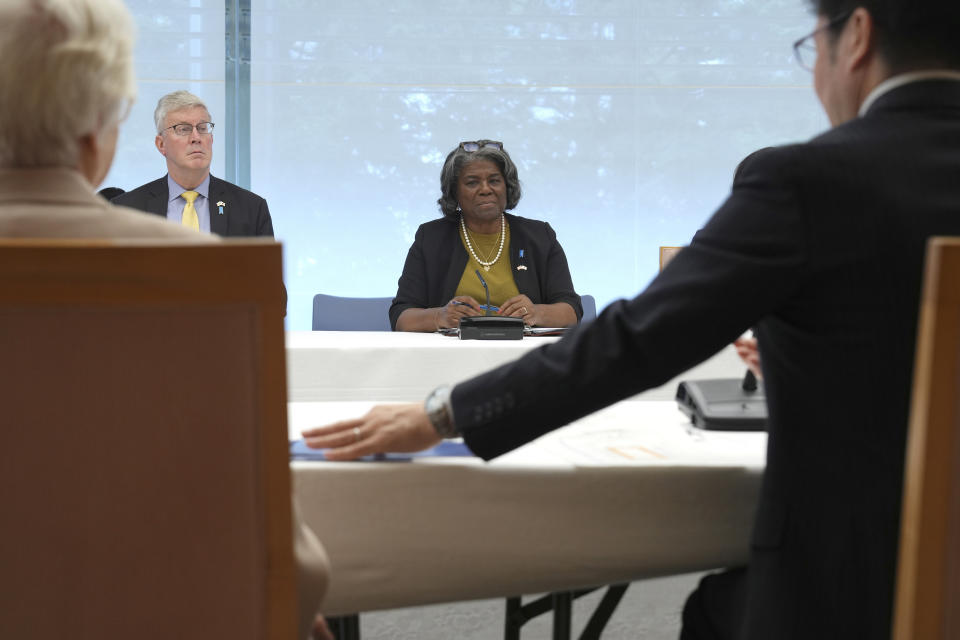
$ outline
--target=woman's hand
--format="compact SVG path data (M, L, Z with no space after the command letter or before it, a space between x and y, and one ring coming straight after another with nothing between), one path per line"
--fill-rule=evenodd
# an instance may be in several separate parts
M459 326L459 320L463 317L484 315L478 302L470 296L457 296L449 301L446 306L440 308L437 319L438 328L450 328Z
M537 326L542 324L542 314L540 311L540 305L535 305L525 294L520 294L507 300L500 306L499 315L503 316L518 317L523 318L525 324L532 327Z

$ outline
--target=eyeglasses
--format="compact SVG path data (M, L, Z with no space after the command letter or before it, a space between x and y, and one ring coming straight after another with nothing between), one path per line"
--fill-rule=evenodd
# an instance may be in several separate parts
M212 133L215 125L211 122L202 122L195 125L184 123L175 124L163 130L164 131L171 129L179 136L183 137L190 136L195 127L199 135L207 135Z
M491 148L499 150L503 150L503 143L498 141L484 140L479 140L477 141L470 141L460 142L459 148L466 152L475 152L483 148Z
M814 41L815 36L822 31L832 28L844 22L852 15L852 10L841 14L831 19L825 24L819 27L806 36L796 41L793 46L796 61L802 68L809 71L813 71L816 62L817 54L816 45Z

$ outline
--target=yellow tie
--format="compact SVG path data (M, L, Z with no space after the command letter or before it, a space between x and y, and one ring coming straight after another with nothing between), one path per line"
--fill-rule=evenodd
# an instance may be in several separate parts
M197 191L186 191L182 193L182 197L186 200L186 204L183 209L181 222L183 226L191 228L195 230L199 230L199 219L196 210L194 206L194 202L199 195Z

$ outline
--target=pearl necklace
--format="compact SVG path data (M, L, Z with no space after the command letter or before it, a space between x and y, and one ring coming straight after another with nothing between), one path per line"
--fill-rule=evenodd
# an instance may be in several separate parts
M475 261L483 267L485 271L489 271L491 266L495 264L499 259L503 251L505 236L505 217L501 213L501 229L499 243L499 248L496 255L493 260L487 262L480 260L471 243L462 213L460 219L461 226L467 248Z

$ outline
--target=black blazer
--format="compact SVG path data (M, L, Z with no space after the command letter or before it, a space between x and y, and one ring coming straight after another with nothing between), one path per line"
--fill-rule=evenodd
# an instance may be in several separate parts
M894 586L906 431L925 243L931 235L960 235L960 82L940 80L910 83L881 96L866 114L804 144L772 149L748 160L728 199L692 241L638 297L609 305L596 321L516 361L455 386L452 395L454 418L471 450L489 459L597 409L662 383L720 350L750 326L757 326L770 420L767 462L751 546L743 637L751 640L889 638Z
M398 285L398 291L389 310L391 326L395 331L399 315L407 308L427 308L445 305L453 297L468 261L468 255L461 242L458 218L445 217L421 225L417 230L413 244L409 250ZM510 229L510 263L515 283L520 293L527 295L534 304L548 304L566 302L572 306L579 322L583 312L580 298L574 290L566 258L553 230L548 223L516 216L505 213ZM522 259L519 254L522 249L525 253Z
M220 236L235 237L267 236L273 237L274 233L271 218L266 200L256 194L210 175L209 204L211 232ZM167 175L159 179L122 194L111 200L115 204L123 205L161 216L166 218L169 196ZM223 214L219 214L216 202L224 201Z

